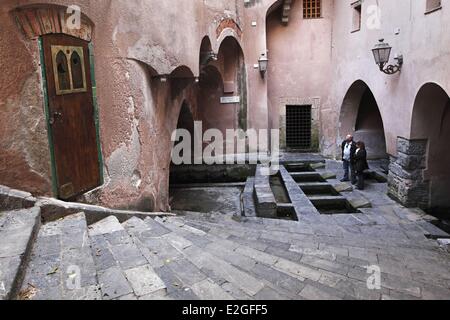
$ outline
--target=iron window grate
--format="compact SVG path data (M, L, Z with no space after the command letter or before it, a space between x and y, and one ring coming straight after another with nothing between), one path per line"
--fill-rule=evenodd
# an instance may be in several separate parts
M321 0L303 0L303 15L304 19L310 19L321 18L322 13Z
M286 144L289 149L308 150L311 148L312 136L311 132L312 128L312 106L287 106L286 111Z

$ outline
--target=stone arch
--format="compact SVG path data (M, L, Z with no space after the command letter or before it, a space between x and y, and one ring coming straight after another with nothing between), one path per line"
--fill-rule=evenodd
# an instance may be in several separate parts
M224 84L222 74L216 65L209 65L204 67L200 76L198 87L198 92L197 101L199 120L202 121L203 126L203 130L207 130L211 128L219 128L228 122L230 112L221 106L220 99L223 95L224 89Z
M185 99L182 103L178 113L178 118L176 128L176 130L185 130L189 133L190 137L191 155L190 159L191 163L184 163L187 165L193 163L194 157L195 128L193 112L189 102ZM170 168L171 173L170 180L173 180L173 173L177 170L173 169L177 166L173 162L173 158L171 158L171 170ZM178 145L187 142L182 139L186 138L183 135L183 138L180 138L180 141L175 141L172 145L172 149ZM183 157L184 154L178 154Z
M224 31L224 30L229 29L233 30L236 35L240 38L242 37L242 30L238 23L233 19L231 18L223 18L219 24L216 29L216 37L219 38Z
M275 0L277 1L273 1L273 2L268 8L266 12L266 18L278 9L280 8L284 1L285 0Z
M240 128L246 130L247 125L246 82L246 74L243 51L238 41L233 37L229 36L224 39L221 44L216 58L203 65L198 84L198 112L200 120L203 122L203 129L218 129L225 133L227 129L235 129Z
M411 141L417 141L421 147L407 150L405 158L410 162L410 165L415 166L419 169L424 168L423 175L424 185L428 187L428 199L420 201L423 202L428 202L428 207L438 211L448 211L450 208L450 199L448 196L450 192L450 150L448 147L448 141L450 141L450 98L447 92L439 85L435 83L427 83L422 86L418 92L414 103L411 128ZM446 218L450 217L448 212ZM417 180L421 180L419 175Z
M292 11L293 7L296 3L296 1L294 0L277 0L270 5L266 13L266 19L272 14L276 11L279 16L280 21L284 26L288 25L291 11Z
M171 85L171 96L173 100L178 96L187 88L194 83L194 75L190 68L184 65L183 65L174 69L169 76L170 81Z
M213 49L216 53L220 52L220 50L222 47L224 42L226 41L230 41L230 38L234 39L241 49L242 53L243 44L239 35L235 30L230 28L225 28L222 32L218 38Z
M193 73L189 67L184 65L182 65L175 68L174 68L169 77L172 79L192 79L194 78L194 74Z
M340 113L339 122L338 143L343 140L347 134L353 134L356 140L362 140L366 142L369 156L370 159L386 159L388 156L386 150L386 141L383 120L376 100L372 91L366 83L362 80L358 80L351 85L346 94L343 101Z
M235 81L238 72L241 67L244 63L244 54L242 48L240 44L234 37L228 36L222 42L219 48L218 56L218 60L221 65L222 75L223 73L224 82L231 81Z
M217 53L222 45L223 41L229 37L233 37L236 41L242 48L242 38L243 32L241 27L233 18L227 17L222 17L216 27L214 36L216 40L213 48Z
M29 39L35 39L46 34L63 33L89 42L92 40L94 29L94 24L90 18L83 13L80 13L80 28L71 28L69 23L67 23L75 13L70 7L52 4L35 4L33 5L22 6L13 10L12 14L23 34Z
M213 50L211 41L209 37L210 36L204 36L201 42L199 57L199 65L200 67L199 74L201 74L203 68L209 64L211 62L217 59L217 55Z
M192 110L187 100L183 100L178 117L177 128L178 129L183 129L187 130L192 134L190 135L194 136L194 118Z

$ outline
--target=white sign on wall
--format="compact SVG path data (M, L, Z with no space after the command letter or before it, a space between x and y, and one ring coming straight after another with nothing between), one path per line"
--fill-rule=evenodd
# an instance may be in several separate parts
M230 96L226 97L221 97L220 101L222 105L223 104L231 104L240 103L240 96Z

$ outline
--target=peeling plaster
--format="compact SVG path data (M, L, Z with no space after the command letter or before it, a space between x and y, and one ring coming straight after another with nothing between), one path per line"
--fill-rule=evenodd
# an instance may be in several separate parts
M157 44L149 43L148 39L142 38L133 46L128 49L128 58L135 59L141 61L149 65L153 68L160 74L164 75L169 74L176 68L181 64L178 59L168 53L164 48Z

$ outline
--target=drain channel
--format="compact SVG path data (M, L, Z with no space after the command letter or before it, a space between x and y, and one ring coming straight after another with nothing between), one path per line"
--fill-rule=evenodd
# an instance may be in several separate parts
M349 201L330 184L327 181L322 174L316 171L313 167L318 164L295 164L286 166L290 174L320 214L326 215L343 214L348 214L361 213L358 209L354 208Z

